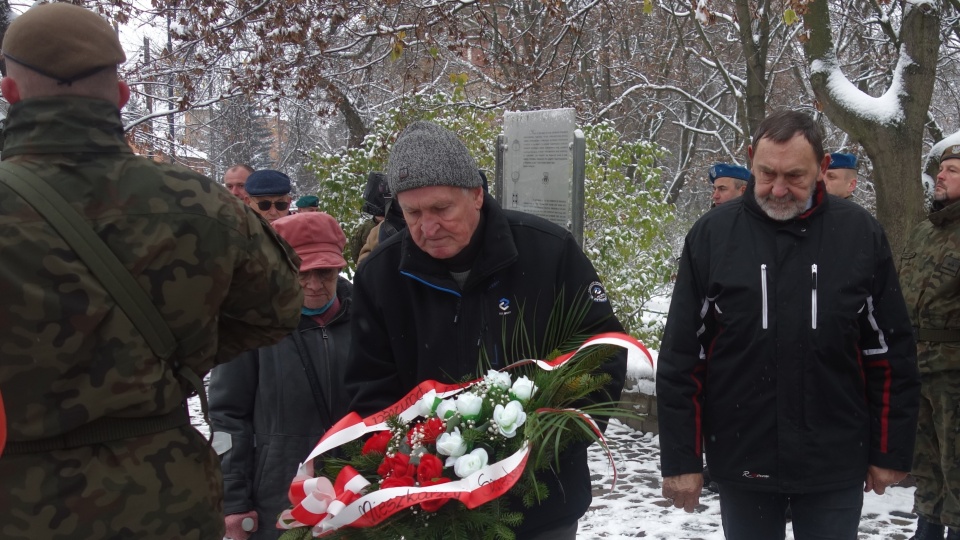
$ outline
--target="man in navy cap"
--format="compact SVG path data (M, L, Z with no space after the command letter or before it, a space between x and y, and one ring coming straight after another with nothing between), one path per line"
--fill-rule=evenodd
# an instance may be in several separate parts
M714 207L723 203L743 195L746 189L747 183L750 179L750 171L744 167L722 163L717 163L712 166L709 171L709 180L713 188L712 198Z
M249 197L248 204L259 214L270 223L282 217L289 215L289 210L291 203L291 179L285 174L275 170L264 169L253 172L247 178L245 187Z
M824 181L827 192L832 195L842 198L850 198L856 187L858 161L855 155L847 153L832 153L830 163L828 169L824 175Z

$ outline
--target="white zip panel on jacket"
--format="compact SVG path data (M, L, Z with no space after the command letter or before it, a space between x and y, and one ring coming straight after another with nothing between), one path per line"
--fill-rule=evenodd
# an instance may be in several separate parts
M761 279L762 301L762 329L768 329L768 299L767 276L767 264L761 264Z
M811 277L812 281L811 290L811 302L812 300L811 309L811 325L812 329L817 329L817 293L818 271L818 264L812 264L811 269Z

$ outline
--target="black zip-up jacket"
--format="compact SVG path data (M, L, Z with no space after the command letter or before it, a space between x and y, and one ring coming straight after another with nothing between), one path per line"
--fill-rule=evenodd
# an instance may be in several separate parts
M291 334L275 345L246 352L231 362L218 366L213 370L208 388L211 431L229 435L232 447L220 456L224 482L224 515L257 510L259 523L258 530L251 538L261 540L278 538L283 531L275 527L279 512L290 507L287 493L297 469L329 427L340 418L336 412L348 398L343 386L343 372L350 346L351 283L340 277L337 288L340 309L326 326L320 326L312 317L302 316L297 330L308 352L301 351ZM304 365L312 366L320 384L324 411L320 411L305 371Z
M864 482L868 464L901 471L910 471L917 419L919 382L912 332L885 234L874 218L856 204L826 194L818 181L812 208L795 219L780 223L767 217L755 201L753 181L743 196L710 211L693 226L686 238L659 357L657 386L662 471L663 477L702 471L701 441L705 441L707 460L712 478L746 489L798 493L840 489Z
M394 403L422 381L432 379L447 383L458 382L465 376L477 376L482 350L494 368L534 355L517 340L518 323L525 328L535 349L543 342L549 315L557 301L571 306L576 295L591 295L590 307L581 333L622 332L594 269L569 232L539 217L501 209L494 199L486 195L482 209L484 226L480 253L462 290L443 264L416 247L407 229L388 239L362 263L355 277L352 352L347 371L347 388L354 396L351 409L365 417ZM591 491L585 445L576 445L564 454L558 475L543 475L551 494L540 506L529 509L517 507L526 515L518 537L577 521L591 503ZM604 365L612 379L603 396L594 396L599 403L619 399L626 373L626 353L619 353Z

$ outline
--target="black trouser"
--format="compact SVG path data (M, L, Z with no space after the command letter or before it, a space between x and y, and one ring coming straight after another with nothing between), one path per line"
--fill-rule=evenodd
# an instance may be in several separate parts
M575 540L577 535L578 526L578 522L574 522L573 524L563 526L524 537L523 536L519 537L523 540Z
M800 494L790 494L744 490L721 483L719 492L723 530L727 540L781 540L785 538L786 519L785 515L788 504L791 510L794 536L795 540L856 540L863 501L862 487L856 486L834 491Z

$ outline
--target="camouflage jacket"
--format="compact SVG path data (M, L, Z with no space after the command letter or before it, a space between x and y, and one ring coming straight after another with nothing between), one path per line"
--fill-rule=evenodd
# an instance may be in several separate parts
M125 141L118 108L103 100L58 97L26 99L10 107L2 158L25 167L49 182L78 211L147 292L181 345L191 343L173 359L202 376L216 364L235 358L241 351L274 343L297 327L303 298L297 279L299 259L263 220L217 183L188 169L135 156ZM0 183L0 387L6 408L9 442L45 439L67 433L102 417L134 418L164 414L178 408L192 389L176 377L170 362L159 360L113 298L48 223L8 187ZM189 427L114 443L28 455L0 456L0 508L0 537L108 537L128 531L137 538L217 538L223 522L217 522L221 486L216 460L199 434ZM68 518L77 511L93 521L81 525ZM150 509L170 518L158 521Z
M914 227L902 256L899 273L903 292L912 323L920 329L945 330L960 334L960 201L930 214L928 218ZM960 340L939 341L925 340L921 334L918 340L918 364L921 372L936 372L948 370L960 370Z

